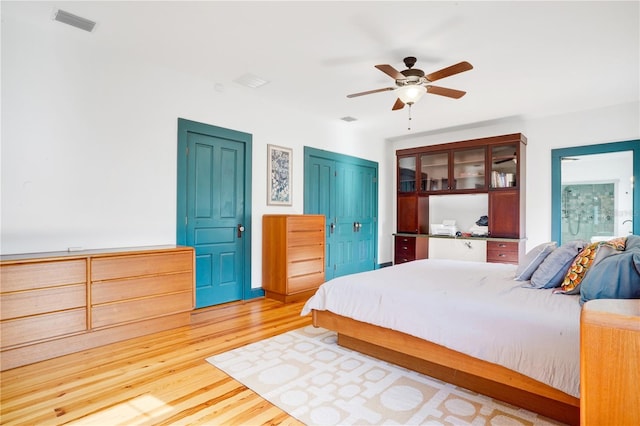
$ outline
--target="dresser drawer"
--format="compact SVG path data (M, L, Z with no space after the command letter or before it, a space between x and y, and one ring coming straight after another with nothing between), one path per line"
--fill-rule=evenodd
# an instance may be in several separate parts
M3 349L15 345L19 345L37 341L43 339L50 339L70 334L87 331L87 313L86 308L75 309L20 318L0 322L0 330L2 337L2 343Z
M1 289L3 293L59 286L64 285L86 283L86 259L79 259L77 260L69 260L27 263L3 265L0 270L0 275Z
M193 284L192 272L184 272L182 273L161 275L159 276L150 276L94 282L91 287L91 301L93 305L115 302L131 299L155 296L172 293L191 291Z
M293 277L315 273L324 272L324 258L317 258L315 259L305 260L296 262L292 262L288 264L288 277Z
M316 232L323 231L324 225L324 221L318 220L317 216L309 215L311 216L306 216L291 216L287 218L288 222L288 228L289 232L312 231Z
M325 280L325 276L324 271L293 277L288 280L287 286L288 294L292 294L296 293L315 289L319 287Z
M97 328L116 325L131 322L145 320L182 312L189 312L192 308L192 294L189 290L185 292L161 295L145 298L129 299L114 303L109 303L92 306L92 318L91 322L92 328Z
M396 255L394 258L394 264L399 264L408 262L416 260L417 259L407 257L403 257L399 255Z
M307 245L296 247L292 247L287 250L287 258L290 262L294 262L304 260L316 259L320 259L324 257L325 251L324 245L320 241L320 243L311 245Z
M87 302L86 295L86 286L84 283L57 287L51 287L27 291L2 294L0 297L0 318L4 320L66 310L70 309L86 307Z
M287 236L287 247L296 247L315 244L322 244L324 239L324 233L322 229L318 229L318 230L300 231L289 232Z
M415 260L416 237L395 236L395 257L407 258L411 260Z
M487 262L494 263L503 263L518 264L519 258L519 242L514 242L488 241L487 244Z
M191 251L178 252L119 256L93 258L91 262L91 271L92 281L96 281L150 275L157 275L167 273L191 271L193 259Z

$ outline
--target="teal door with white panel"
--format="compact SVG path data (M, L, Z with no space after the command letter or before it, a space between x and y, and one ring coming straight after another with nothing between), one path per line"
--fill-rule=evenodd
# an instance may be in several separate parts
M251 135L204 124L180 119L179 123L178 206L178 244L195 247L196 261L195 305L199 308L243 299L251 297L250 280L250 208L248 202L247 173L250 173L250 149Z

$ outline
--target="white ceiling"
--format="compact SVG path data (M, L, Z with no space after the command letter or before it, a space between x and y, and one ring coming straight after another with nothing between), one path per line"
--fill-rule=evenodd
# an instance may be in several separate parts
M394 92L384 92L347 100L348 93L393 86L393 79L373 67L377 64L389 64L402 71L404 56L417 56L417 67L429 73L466 59L475 69L439 81L435 84L469 92L459 100L428 94L413 107L412 133L516 116L530 118L638 101L640 97L640 2L548 1L520 2L404 1L342 1L232 2L210 1L186 2L14 2L2 1L2 17L30 21L51 31L74 31L101 49L120 51L125 58L135 58L208 80L218 90L291 107L330 121L349 116L358 119L349 126L365 126L387 137L407 134L408 110L390 111L395 99ZM98 22L94 33L87 33L51 20L51 14L56 7ZM270 82L255 90L240 86L235 80L246 74L254 74Z

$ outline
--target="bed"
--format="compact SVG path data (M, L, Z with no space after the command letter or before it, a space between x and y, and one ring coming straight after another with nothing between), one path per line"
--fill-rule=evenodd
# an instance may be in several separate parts
M555 294L553 289L524 288L522 282L514 281L516 265L433 259L426 259L333 279L323 284L303 308L301 315L313 314L313 325L337 331L339 344L527 409L569 424L579 424L580 295Z

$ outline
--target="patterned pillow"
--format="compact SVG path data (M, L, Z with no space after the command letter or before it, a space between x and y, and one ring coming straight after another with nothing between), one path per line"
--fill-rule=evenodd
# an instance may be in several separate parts
M613 248L617 250L622 251L626 250L627 238L628 237L618 237L611 240L604 242L604 244Z
M587 272L593 263L599 248L603 245L619 251L625 250L626 241L626 237L620 237L607 241L595 242L588 245L576 256L565 276L560 288L555 292L566 294L576 294L580 292L579 287Z

